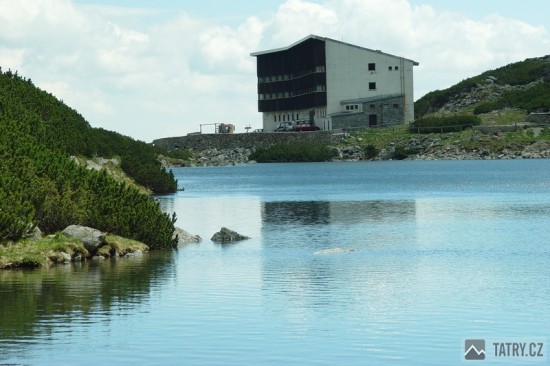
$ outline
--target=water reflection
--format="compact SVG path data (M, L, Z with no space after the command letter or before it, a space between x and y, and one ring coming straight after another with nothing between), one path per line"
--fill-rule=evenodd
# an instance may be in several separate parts
M123 258L115 260L91 261L70 265L32 271L21 270L7 271L0 271L0 359L21 353L29 344L37 343L55 333L66 332L71 323L78 323L84 326L102 321L116 315L123 316L147 302L153 289L160 287L170 279L175 277L174 254L170 252L160 253L155 252L141 257Z
M338 309L339 314L354 314L365 307L365 299L375 296L377 302L369 305L382 308L387 306L386 298L392 299L387 293L395 291L396 284L405 286L416 263L406 262L411 266L388 273L387 268L391 267L394 260L400 261L400 252L405 252L416 245L416 217L417 205L415 200L373 200L369 201L300 201L263 202L262 207L262 241L267 253L263 258L262 275L265 294L286 298L284 307L275 310L295 314L303 311L305 316L328 309ZM342 248L342 253L316 254L317 250ZM305 326L302 320L296 322L296 327ZM346 250L353 249L353 253Z
M290 201L263 202L262 207L262 223L267 226L272 225L286 225L290 224L303 225L335 224L344 223L350 225L366 222L381 222L389 220L402 220L413 217L416 212L416 202L413 200L373 200L371 201Z

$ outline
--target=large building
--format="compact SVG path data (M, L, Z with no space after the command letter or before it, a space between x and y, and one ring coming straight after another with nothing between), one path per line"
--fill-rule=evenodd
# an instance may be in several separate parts
M414 120L413 75L413 66L419 65L415 61L401 57L323 37L311 35L287 47L252 53L257 59L258 97L258 109L263 115L263 131L272 131L282 122L301 120L313 120L315 124L325 130L332 130L346 128L393 125Z

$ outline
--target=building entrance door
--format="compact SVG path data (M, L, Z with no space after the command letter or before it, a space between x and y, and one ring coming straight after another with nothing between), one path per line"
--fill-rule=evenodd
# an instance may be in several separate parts
M369 127L376 126L377 124L377 115L375 114L370 114L369 117Z

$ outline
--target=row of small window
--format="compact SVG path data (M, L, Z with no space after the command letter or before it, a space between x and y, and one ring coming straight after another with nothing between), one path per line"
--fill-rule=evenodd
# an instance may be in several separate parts
M359 108L358 104L350 104L345 106L345 110L347 111L358 110ZM376 105L374 104L370 104L369 107L372 110L376 109ZM393 104L393 108L395 109L399 109L400 108L399 104ZM388 108L389 106L388 104L384 104L383 106L384 108Z
M368 66L368 71L376 71L376 64L374 63L369 63ZM395 70L395 71L399 70L399 66L389 66L388 69L390 71Z
M274 122L285 122L296 121L300 119L298 113L294 114L295 113L291 114L284 114L274 115ZM320 109L316 111L316 115L319 117L326 117L327 114L326 109Z
M322 66L317 66L313 68L290 74L279 75L260 77L258 77L258 83L270 82L285 81L294 79L316 73L325 72L326 70L325 65L320 65Z
M259 94L259 100L264 100L286 98L302 95L314 92L322 92L326 91L326 86L324 85L318 85L314 88L308 88L297 91L284 92L272 93Z
M274 115L274 122L282 122L299 120L299 115L297 112L296 114L276 115Z

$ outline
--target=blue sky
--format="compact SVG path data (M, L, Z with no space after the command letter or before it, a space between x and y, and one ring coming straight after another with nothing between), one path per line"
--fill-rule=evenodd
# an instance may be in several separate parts
M0 66L31 78L36 85L52 93L80 112L92 125L117 131L145 141L197 131L201 123L234 122L238 132L244 132L244 126L261 127L261 115L257 112L255 62L250 52L285 46L310 34L321 35L412 59L421 63L415 70L415 99L432 90L446 88L463 79L509 63L550 53L550 2L535 0L516 1L506 0L267 0L258 1L234 0L195 1L191 0L0 0Z

